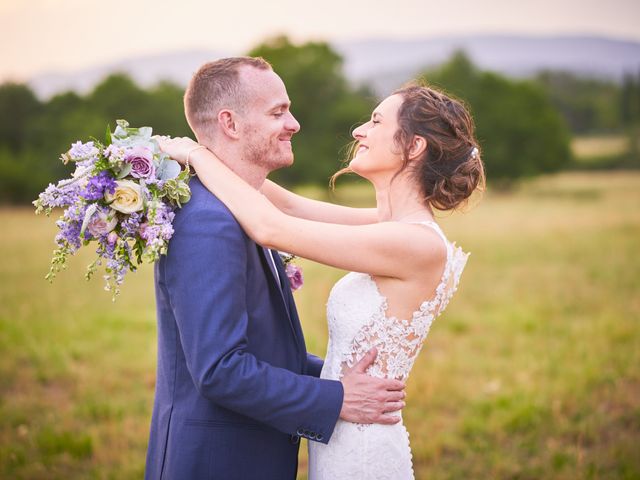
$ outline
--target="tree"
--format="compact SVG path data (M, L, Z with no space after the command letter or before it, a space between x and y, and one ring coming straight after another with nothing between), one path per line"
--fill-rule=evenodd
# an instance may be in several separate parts
M582 134L605 132L619 129L621 125L619 110L619 104L620 88L615 83L598 79L582 78L568 72L547 70L538 74L535 79L543 88L553 104L560 112L567 122L572 132Z
M492 72L483 72L476 69L464 53L458 51L451 60L436 70L423 73L422 80L464 100L473 114L489 181L508 181L521 177L559 170L571 161L569 132L565 122L541 87L533 81L514 81Z
M6 83L0 86L0 146L6 146L13 152L17 152L28 144L28 127L41 112L42 105L28 86L22 84L10 83Z
M184 88L178 86L169 82L162 82L149 90L150 101L146 111L147 116L143 124L153 127L154 132L165 135L176 136L193 136L191 130L186 121L183 104Z
M151 103L148 93L142 89L128 76L122 73L117 73L109 76L96 86L86 99L86 104L89 110L104 117L104 124L109 123L113 125L116 119L126 119L133 125L143 125L149 119L148 108Z
M31 201L50 182L54 182L70 175L72 167L59 161L59 155L69 149L71 143L79 140L88 141L92 138L103 139L106 126L115 127L115 120L125 117L133 126L152 126L156 132L176 136L190 135L190 131L184 117L182 102L183 89L169 83L162 83L148 90L141 89L126 75L116 74L104 79L88 96L81 96L73 92L66 92L55 96L47 102L40 102L27 86L8 83L0 86L0 203Z

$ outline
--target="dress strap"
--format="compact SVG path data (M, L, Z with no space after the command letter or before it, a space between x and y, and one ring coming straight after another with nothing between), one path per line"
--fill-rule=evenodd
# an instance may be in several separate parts
M405 223L415 224L419 224L428 226L432 228L440 236L444 243L446 247L447 253L447 259L451 259L452 250L452 246L446 237L444 233L440 227L436 222L432 221L413 221Z

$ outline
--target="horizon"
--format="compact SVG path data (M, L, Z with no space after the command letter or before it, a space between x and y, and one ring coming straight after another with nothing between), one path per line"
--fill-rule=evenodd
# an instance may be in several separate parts
M456 36L590 37L640 43L640 3L629 0L612 0L605 11L597 1L566 0L559 5L553 0L530 0L518 3L516 7L506 0L491 0L480 5L472 0L459 0L454 7L427 3L421 0L398 0L392 5L374 5L364 0L345 3L338 0L328 0L320 7L301 9L296 0L280 0L266 4L251 0L239 6L199 4L197 0L183 0L180 5L167 5L160 9L150 0L140 0L121 9L106 8L96 0L67 0L62 4L54 0L5 0L0 6L0 42L7 46L0 69L0 81L27 81L37 75L72 72L132 58L160 55L172 52L208 50L242 54L266 39L279 34L287 35L293 42L324 41L333 44L378 39L401 41ZM45 41L48 49L41 48Z
M387 36L354 38L349 40L312 38L304 40L297 40L288 36L291 41L297 44L315 41L328 43L334 46L339 45L356 44L360 42L414 42L454 38L508 38L549 40L568 39L586 39L627 43L640 45L640 38L617 37L610 35L591 33L568 33L553 34L510 32L491 32L456 34L455 33L447 34L407 37L395 37ZM245 55L254 45L243 51L235 51L228 49L206 46L184 46L180 48L161 50L154 50L147 52L142 51L137 53L85 64L78 67L72 66L71 67L36 71L28 78L15 79L10 76L4 77L0 76L0 83L6 82L27 83L37 78L47 76L65 75L87 71L123 62L128 62L133 60L169 56L174 54L208 52L222 53L226 56L236 56ZM277 34L260 40L265 41L278 35Z

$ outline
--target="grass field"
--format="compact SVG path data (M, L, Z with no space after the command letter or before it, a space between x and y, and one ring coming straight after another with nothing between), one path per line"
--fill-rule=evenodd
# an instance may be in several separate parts
M591 158L597 158L624 154L629 149L629 137L622 135L603 135L599 136L586 136L574 138L571 145L573 154L580 159Z
M447 216L440 221L449 236L472 253L460 288L445 314L436 321L408 383L408 403L404 415L411 437L417 479L640 479L640 180L640 172L565 174L529 181L509 194L488 194L470 213ZM142 477L155 374L155 315L150 267L128 278L118 303L112 304L98 277L87 285L82 277L88 254L74 259L52 287L43 280L52 247L55 221L36 217L27 209L0 209L0 252L0 479L136 479ZM310 350L322 355L326 343L325 304L331 285L344 273L302 261L307 284L296 294ZM355 204L371 204L371 192L359 186L339 189L334 197ZM305 478L306 453L301 454L300 478Z

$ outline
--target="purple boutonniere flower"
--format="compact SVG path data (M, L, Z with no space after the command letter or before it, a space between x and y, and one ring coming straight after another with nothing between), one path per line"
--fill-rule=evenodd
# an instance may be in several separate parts
M304 282L302 271L303 270L292 262L296 257L293 255L283 252L279 252L280 257L282 261L285 266L285 272L288 278L290 285L292 291L296 291L302 287Z
M303 278L302 271L298 266L292 263L286 265L285 269L292 291L295 291L302 287L304 282Z

